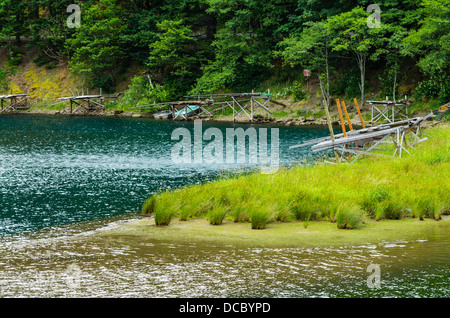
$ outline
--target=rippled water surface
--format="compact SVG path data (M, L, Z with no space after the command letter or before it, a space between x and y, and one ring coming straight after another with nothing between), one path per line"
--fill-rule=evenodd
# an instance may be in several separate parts
M375 245L362 242L359 246L303 248L284 248L248 247L196 242L174 243L123 237L106 237L89 235L139 216L134 214L148 195L159 189L168 189L214 179L225 168L220 166L175 165L170 161L171 133L177 127L192 127L192 123L177 123L138 119L49 117L43 116L0 116L0 296L9 297L282 297L450 297L450 221L446 220L408 241L385 242ZM309 155L305 150L290 151L288 147L316 137L327 135L327 130L322 128L280 127L280 156L283 164L292 164ZM369 264L378 264L381 271L381 289L372 289L367 286ZM204 123L205 128L215 125L223 130L232 125Z
M32 239L5 242L1 248L0 267L0 294L6 297L24 296L29 297L446 297L450 296L449 274L450 244L448 235L450 221L444 221L449 223L423 233L421 239L342 247L290 248L273 248L232 246L227 244L190 242L175 243L126 237L112 238L87 236L89 232L65 237L58 236L49 239L44 231ZM378 264L380 269L380 289L368 288L367 281L370 274L366 268L371 264Z
M173 164L171 158L171 150L176 141L170 140L173 130L180 127L185 127L193 131L193 123L122 118L52 117L53 116L1 115L0 123L0 235L21 233L48 227L136 212L149 195L161 189L170 189L189 184L209 181L225 171L233 171L237 166L186 164ZM289 146L297 144L309 139L326 135L328 130L322 128L280 127L280 164L293 164L308 155L307 149L289 150ZM240 127L246 129L248 125L239 125L203 122L203 130L213 126L221 129L225 137L225 128ZM267 127L254 125L257 128Z

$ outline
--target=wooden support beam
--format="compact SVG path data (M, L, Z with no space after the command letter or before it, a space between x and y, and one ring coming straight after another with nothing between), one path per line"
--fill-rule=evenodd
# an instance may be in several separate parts
M348 122L349 128L350 130L354 130L353 129L350 118L349 117L346 106L344 101L342 101L342 107L345 113L346 118Z
M341 127L343 132L343 136L346 137L347 137L347 135L344 121L341 108L339 99L336 100L339 115L340 119Z
M365 124L363 119L362 116L358 103L356 98L354 98L355 107L356 107L360 120L362 127L365 128Z

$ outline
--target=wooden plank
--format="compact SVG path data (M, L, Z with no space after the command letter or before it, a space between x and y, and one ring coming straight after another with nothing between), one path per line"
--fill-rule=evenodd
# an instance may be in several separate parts
M316 149L322 150L328 148L334 147L343 144L348 144L356 141L374 137L379 136L389 135L396 132L396 131L400 129L404 129L406 127L395 127L397 128L393 128L369 133L360 135L346 137L340 138L334 141L335 142L330 141L326 141L312 146L313 152L315 148Z

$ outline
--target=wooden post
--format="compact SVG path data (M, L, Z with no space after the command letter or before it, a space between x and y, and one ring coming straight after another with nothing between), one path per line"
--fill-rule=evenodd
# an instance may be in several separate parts
M72 115L73 107L73 102L71 98L70 100L70 112Z
M326 101L324 102L324 98L322 98L320 102L325 104L324 105L325 115L326 113L327 122L330 134L330 136L333 142L335 141L335 138L333 128L332 129L331 119L327 103ZM340 161L339 160L339 157L337 152L335 149L334 152L336 158L336 162Z
M251 100L251 120L253 123L254 112L253 97L252 95Z
M346 107L345 103L346 102L342 101L342 106L346 116L347 121L348 121L350 131L351 130L353 130L353 129L350 118L349 117Z
M337 106L340 119L341 126L343 133L344 137L347 137L347 135L345 127L345 123L343 118L343 114L342 113L339 99L337 99L336 102L337 102Z
M344 137L347 137L347 135L345 127L345 123L344 121L342 112L339 99L336 100L339 114L341 125ZM348 158L350 162L351 159L351 155L352 154L348 153ZM346 145L346 148L348 148L348 145Z
M358 103L356 98L354 98L355 107L356 107L358 113L362 126L362 128L365 128L365 124L363 119L362 116L361 111L360 111Z
M233 122L235 122L235 108L234 97L232 103L233 117Z

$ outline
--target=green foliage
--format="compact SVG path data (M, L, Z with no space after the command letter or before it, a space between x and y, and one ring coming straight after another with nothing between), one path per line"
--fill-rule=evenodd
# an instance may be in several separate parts
M8 75L7 71L6 71L1 68L0 69L0 90L7 90L8 88L8 84L7 79Z
M334 95L339 95L344 94L347 99L352 99L360 94L360 90L359 86L360 82L360 73L357 67L353 67L346 70L341 74L338 75L336 80L331 86L331 93ZM364 81L365 85L368 84L367 80Z
M363 215L361 211L358 207L354 206L344 206L338 210L336 214L336 223L338 228L341 229L352 229L356 228L362 223L363 219Z
M393 200L389 200L383 204L383 217L387 219L399 219L405 216L405 209L401 203L397 201Z
M422 71L431 78L421 83L418 88L417 95L425 95L432 98L439 97L443 103L448 101L450 97L450 88L448 72L450 57L450 22L449 18L450 10L448 3L444 3L438 0L425 0L422 2L423 10L421 10L423 16L420 22L420 28L416 30L410 30L409 34L405 39L405 44L404 53L413 56L420 56L418 64Z
M264 206L253 206L248 208L250 209L249 214L252 229L265 229L267 225L271 220L273 211L268 207Z
M147 64L157 80L161 83L167 83L175 90L174 97L180 97L193 83L198 74L201 60L201 56L198 56L197 45L195 38L191 37L192 30L188 27L184 25L182 20L165 20L157 24L157 28L161 31L157 34L158 40L149 45L150 55Z
M225 218L228 213L229 215L229 208L227 205L221 204L214 204L212 208L208 213L208 218L211 225L218 225L222 224L222 223Z
M82 27L77 30L74 37L66 40L66 47L71 53L71 58L69 63L69 67L72 72L83 75L91 82L93 86L99 88L99 84L107 86L102 88L110 90L113 84L114 75L118 70L117 66L126 55L126 49L124 42L123 34L126 27L121 17L121 12L117 6L116 0L101 0L95 4L89 2L85 3L82 7L83 12Z
M290 205L290 210L293 217L298 220L303 221L316 220L319 216L321 204L320 199L316 196L310 192L306 191L300 191L294 196Z
M173 201L167 191L159 196L155 205L154 206L154 212L155 224L158 226L165 226L169 225L172 219L177 215L179 208L179 202Z
M22 63L23 53L20 48L16 46L12 46L12 47L9 53L9 59L6 64L10 67L14 67L19 65Z
M381 187L375 187L375 188L368 190L364 196L361 204L361 208L366 212L369 217L374 218L376 217L376 213L378 208L379 217L380 215L381 217L383 209L382 204L391 197L389 193L385 188ZM381 213L380 211L381 208Z
M68 61L70 71L80 75L87 85L112 93L129 67L147 71L154 86L144 92L131 93L123 103L127 105L144 104L171 99L178 99L187 94L258 90L259 87L270 88L274 98L286 98L291 96L297 101L309 98L301 88L290 88L293 81L302 77L303 68L312 69L312 74L321 84L320 95L330 104L330 92L352 98L360 93L363 106L367 86L375 82L375 88L381 87L381 96L397 95L397 88L403 86L415 87L420 82L415 93L416 99L433 99L445 104L450 98L449 70L450 35L449 4L441 0L391 0L381 5L381 28L368 28L366 7L368 3L355 0L348 1L274 0L181 0L149 1L87 0L79 3L82 10L82 27L78 29L67 29L66 22L68 15L65 8L74 1L68 0L53 1L49 0L18 1L0 0L0 46L6 54L4 67L12 74L24 58L25 49L35 48L41 54L35 61L36 65L53 68ZM423 74L412 81L406 78L416 62ZM366 69L380 70L376 79L366 80ZM278 83L266 82L274 75L286 79ZM26 47L20 37L26 37ZM332 83L333 74L339 79Z
M120 108L125 108L138 106L149 105L169 100L170 94L164 87L157 84L153 85L146 76L137 76L131 79L131 83L119 102Z
M152 214L154 211L158 196L157 194L154 194L145 201L142 207L142 213L147 214Z
M295 81L291 87L290 88L290 94L292 97L294 101L301 101L309 99L310 95L310 94L303 86L301 82Z

